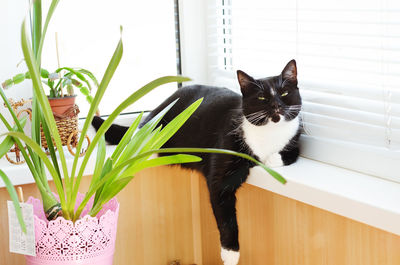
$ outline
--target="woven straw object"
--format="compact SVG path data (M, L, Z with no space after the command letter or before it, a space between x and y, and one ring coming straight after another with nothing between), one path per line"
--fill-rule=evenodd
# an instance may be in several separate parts
M77 140L78 130L78 119L79 109L76 104L70 108L60 115L60 114L53 113L60 136L61 140L63 146L67 145L69 137L73 134L76 136L71 141L72 147L76 147L78 139ZM49 148L42 128L41 126L41 139L42 147L46 149Z

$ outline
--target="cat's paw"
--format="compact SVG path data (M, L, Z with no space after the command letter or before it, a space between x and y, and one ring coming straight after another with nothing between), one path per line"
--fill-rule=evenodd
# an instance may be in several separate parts
M273 168L278 167L282 167L284 164L282 160L282 158L280 154L278 153L273 153L266 159L265 164L266 165L269 167Z
M229 250L222 247L221 248L221 259L223 260L223 264L226 265L237 265L239 261L240 254L239 251Z

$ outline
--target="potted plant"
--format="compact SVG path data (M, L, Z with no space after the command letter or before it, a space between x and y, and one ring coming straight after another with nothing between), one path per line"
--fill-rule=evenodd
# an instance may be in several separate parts
M78 130L78 115L80 111L78 106L75 104L76 96L75 92L76 88L84 95L88 103L91 104L93 100L91 93L93 84L97 88L99 84L95 76L88 70L81 68L61 67L50 73L45 69L40 69L41 80L49 89L49 93L48 97L51 109L55 118L57 127L60 132L63 146L67 145L69 151L72 155L76 155L72 148L76 147ZM29 70L28 72L15 75L14 77L3 82L2 85L3 89L7 89L14 85L18 84L27 79L31 79ZM41 129L41 145L47 150L49 147L42 128ZM21 152L17 146L12 150L15 152ZM19 164L11 160L8 160L12 163ZM80 154L82 155L85 153L80 150ZM89 146L90 140L87 136ZM99 115L98 110L95 114ZM30 111L28 108L26 111ZM23 163L23 160L19 163Z
M74 87L78 89L86 99L89 104L91 104L93 99L91 94L93 85L97 88L99 84L93 73L86 69L81 68L61 67L51 73L47 70L43 68L40 69L41 80L49 89L48 97L52 111L56 114L61 115L67 110L74 106L76 96ZM18 74L11 78L6 80L2 84L2 88L7 89L26 80L31 78L29 71L27 72Z
M198 157L184 153L217 153L235 155L248 159L261 166L278 180L284 183L283 177L250 156L227 150L192 148L176 148L162 149L163 144L174 135L201 103L201 99L194 103L163 128L156 126L174 102L136 132L143 113L137 117L110 157L106 157L106 148L104 135L115 119L123 110L160 85L171 82L182 82L190 80L184 77L174 76L161 77L151 82L134 92L117 107L98 130L86 152L79 167L78 165L79 153L74 156L72 168L68 168L58 129L47 97L43 89L40 72L40 45L43 41L47 27L58 1L52 0L43 30L37 39L33 34L33 45L28 42L29 37L26 28L26 21L23 22L21 32L21 43L25 59L33 85L32 112L32 135L28 136L23 131L24 119L18 120L5 95L4 91L0 86L0 96L6 104L15 124L13 128L0 112L0 118L8 130L6 137L0 144L0 159L14 143L18 145L41 194L42 202L31 199L35 207L36 257L27 257L28 264L39 264L51 261L51 264L87 264L95 262L104 262L100 264L112 264L118 209L115 197L134 177L137 172L146 168L162 165L196 162L202 160ZM122 39L120 40L96 92L89 110L77 146L78 151L82 146L85 135L107 87L120 61L123 51ZM94 152L96 153L95 168L89 187L85 194L79 195L78 191L85 168ZM0 169L0 176L4 181L13 201L23 231L25 227L15 190L6 174ZM49 146L50 159L41 148L40 125L41 124ZM56 187L56 195L50 190L45 173L45 168L49 172ZM41 0L36 0L33 4L33 14L41 15ZM153 153L169 153L170 155L157 158L150 158ZM58 158L55 154L55 147L59 153ZM27 145L25 150L22 141Z

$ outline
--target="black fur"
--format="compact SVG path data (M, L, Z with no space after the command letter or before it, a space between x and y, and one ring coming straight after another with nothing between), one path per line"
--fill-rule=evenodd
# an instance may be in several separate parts
M164 117L160 124L165 125L192 103L200 98L204 98L202 104L183 126L163 147L188 147L221 148L249 154L257 159L242 137L241 123L245 116L254 125L263 125L269 122L279 122L279 114L283 115L286 120L290 120L296 117L300 111L301 99L298 92L296 74L296 63L292 60L285 68L281 75L257 80L238 70L238 77L241 88L242 96L225 88L196 85L190 86L180 89L171 96L149 114L143 121L142 126L172 102L179 98L179 100ZM212 154L196 154L204 159L197 163L181 164L182 167L196 170L200 172L206 177L212 208L220 233L221 245L226 249L238 251L239 247L235 204L236 200L235 194L237 189L246 181L250 168L254 166L252 162L235 156ZM298 144L299 132L280 153L285 166L295 162L299 153ZM114 145L118 143L128 128L122 126L114 125L106 132L106 140ZM93 121L93 126L98 130L103 120L96 116ZM255 119L252 114L257 112L263 113ZM271 94L271 88L277 93ZM282 98L283 93L289 93ZM290 109L289 106L298 106Z

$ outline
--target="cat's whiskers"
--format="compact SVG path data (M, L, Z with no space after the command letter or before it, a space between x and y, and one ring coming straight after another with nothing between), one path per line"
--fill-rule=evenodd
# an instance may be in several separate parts
M300 111L300 109L296 110L289 110L285 111L285 116L290 119L293 119L299 115Z
M296 113L296 114L302 110L302 106L300 105L293 105L289 106L286 106L281 109L283 109L285 113Z
M256 116L263 115L261 114L266 114L266 111L265 110L262 110L255 112L245 115L247 119L248 116L250 118Z
M251 122L255 122L256 123L260 121L266 117L267 116L267 112L263 110L256 112L246 115L246 119Z
M258 114L260 115L247 116L245 117L249 120L255 120L265 117L265 114Z
M286 109L292 109L296 110L297 109L301 109L302 107L302 105L292 105L288 106L284 106L283 108Z
M286 108L293 109L301 109L302 107L302 105L292 105Z

